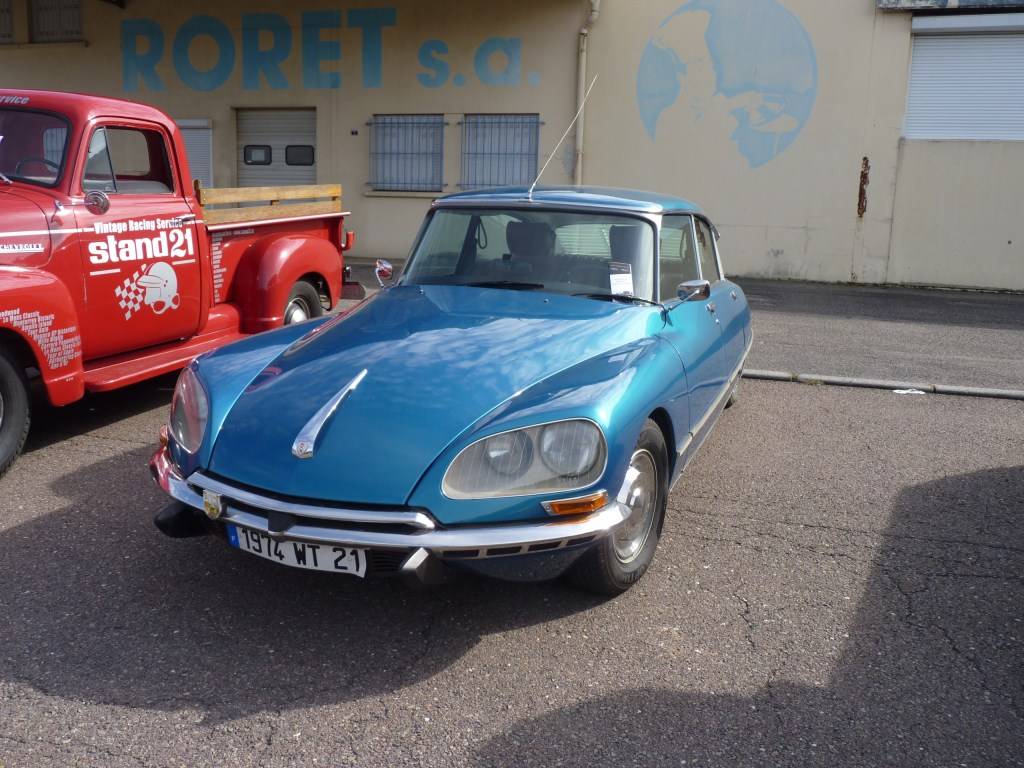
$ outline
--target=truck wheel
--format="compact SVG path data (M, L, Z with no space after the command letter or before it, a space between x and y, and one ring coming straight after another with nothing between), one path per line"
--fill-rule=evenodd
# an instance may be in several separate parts
M21 450L28 434L30 419L30 404L26 382L23 370L12 356L0 349L0 477L4 474L14 462Z
M653 420L647 420L640 434L630 461L630 466L638 472L626 502L632 511L628 518L576 562L568 574L571 581L581 588L603 595L615 596L626 591L643 576L653 559L660 535L667 502L668 486L668 456L664 438L660 428Z
M322 316L324 310L317 289L307 281L301 280L294 284L289 296L284 313L284 326Z

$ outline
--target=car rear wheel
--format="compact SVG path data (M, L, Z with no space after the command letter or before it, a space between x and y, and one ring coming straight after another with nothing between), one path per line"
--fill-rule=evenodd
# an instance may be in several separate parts
M725 408L730 408L739 401L739 393L740 381L742 374L736 378L737 379L733 387L728 399L725 404Z
M614 596L626 591L643 576L653 559L660 535L667 501L668 483L668 455L662 431L654 421L648 419L641 432L630 460L630 468L636 472L626 498L626 504L631 510L630 516L607 537L577 561L569 573L571 581L583 589L601 594Z
M284 326L322 316L324 312L317 289L307 281L301 280L295 283L290 293L284 312Z
M21 451L28 433L30 420L30 403L23 369L18 363L15 357L0 348L0 477L8 470Z

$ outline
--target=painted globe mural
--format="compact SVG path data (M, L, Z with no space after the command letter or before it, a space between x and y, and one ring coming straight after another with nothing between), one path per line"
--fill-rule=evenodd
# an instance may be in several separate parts
M808 121L816 99L818 76L817 60L813 43L799 19L776 0L690 0L665 19L648 42L641 60L637 80L637 104L647 132L653 140L675 139L679 136L665 136L666 116L670 110L684 109L688 120L720 123L751 167L760 167L772 161L792 145Z

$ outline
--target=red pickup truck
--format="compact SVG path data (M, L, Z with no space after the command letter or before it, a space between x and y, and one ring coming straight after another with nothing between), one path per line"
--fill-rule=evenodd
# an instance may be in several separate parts
M346 282L342 252L353 245L352 233L344 231L340 185L194 190L181 134L172 119L155 108L121 100L55 92L0 90L0 476L13 463L27 436L30 417L29 380L39 377L51 405L69 404L89 392L111 390L182 367L193 357L237 338L321 314L346 294L358 296L360 286Z

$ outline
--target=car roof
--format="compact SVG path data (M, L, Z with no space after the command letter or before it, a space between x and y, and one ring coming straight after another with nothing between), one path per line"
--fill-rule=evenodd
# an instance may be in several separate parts
M440 198L434 203L438 207L454 207L463 205L486 206L544 207L549 206L619 210L631 212L661 214L683 213L704 215L699 206L685 199L651 192L619 188L590 186L554 186L536 187L531 196L527 186L511 186L460 192Z

